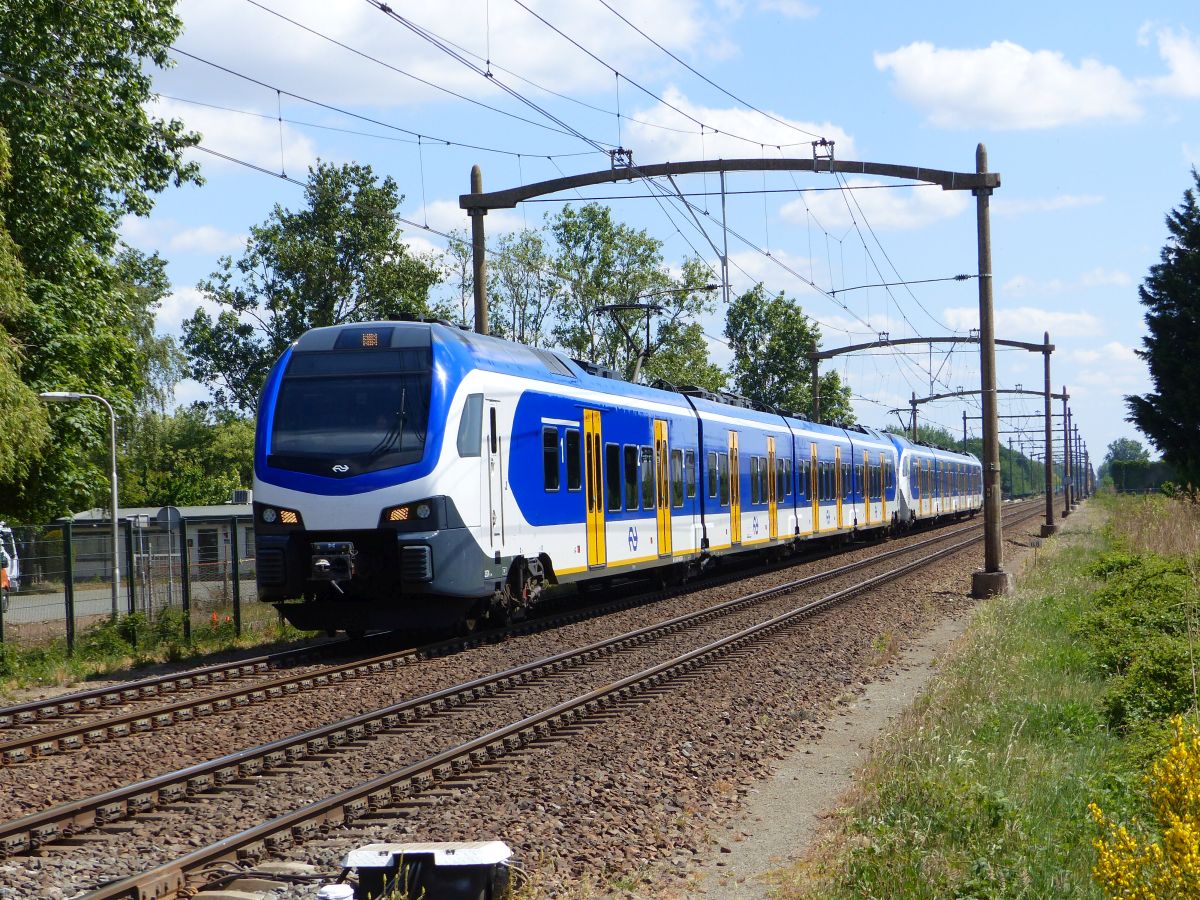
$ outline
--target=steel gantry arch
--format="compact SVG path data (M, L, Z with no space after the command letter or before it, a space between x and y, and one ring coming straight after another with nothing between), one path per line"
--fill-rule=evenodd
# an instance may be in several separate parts
M995 400L998 393L1015 393L1015 390L999 390L995 389L994 345L1007 346L1043 354L1044 364L1044 391L1022 391L1028 394L1044 397L1044 431L1045 445L1053 450L1051 400L1062 399L1065 407L1067 396L1065 386L1061 395L1052 393L1050 360L1056 345L1051 343L1048 332L1044 332L1043 343L1036 343L991 337L993 347L991 379L983 378L982 390L954 392L936 396L937 400L962 395L982 395L983 402L982 429L984 436L985 472L993 450L988 441L989 434L995 435L995 482L999 493L999 418ZM966 336L947 336L892 339L883 336L878 340L808 354L812 365L813 419L819 421L820 409L819 378L819 361L843 355L883 347L919 344L981 343L981 359L987 359L986 342L982 333ZM1044 538L1057 532L1053 499L1053 473L1047 468L1045 490L1046 498L1045 519L1040 532ZM1070 514L1071 503L1065 503L1063 515ZM913 426L915 430L915 401L913 407ZM999 517L999 504L997 500L995 516ZM1069 442L1064 428L1064 446ZM985 491L985 516L988 511ZM981 296L985 286L981 281Z
M488 193L483 192L481 168L473 166L470 179L471 192L460 196L460 207L471 217L476 331L487 334L486 274L484 218L490 209L512 208L521 201L591 185L688 174L721 173L732 171L801 171L869 175L909 180L937 185L944 190L969 190L976 198L979 296L981 384L983 391L984 434L983 473L985 528L985 567L972 575L972 594L978 598L1009 591L1012 577L1003 569L1003 544L1000 520L1000 477L995 388L995 348L990 223L990 194L1002 184L999 173L989 172L986 147L981 143L976 147L974 172L959 172L914 166L834 159L832 143L823 140L813 142L813 158L701 160L633 166L631 156L613 150L613 166L607 170L559 178ZM722 255L723 280L728 301L728 249Z

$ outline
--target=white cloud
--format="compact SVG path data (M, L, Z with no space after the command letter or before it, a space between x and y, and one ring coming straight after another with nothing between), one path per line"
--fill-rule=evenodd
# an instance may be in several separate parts
M245 234L234 234L210 225L203 225L181 231L170 238L167 245L169 250L182 253L215 254L231 254L244 249L247 238Z
M849 178L846 183L851 188L857 188L851 200L838 191L823 192L787 202L780 210L780 216L788 222L805 223L807 208L825 228L844 228L856 220L861 224L865 220L876 230L908 230L923 227L959 215L969 207L971 198L961 191L944 191L939 188L897 188L875 189L885 182Z
M1038 213L1054 212L1062 210L1093 206L1102 203L1104 198L1097 195L1056 195L1051 197L1037 198L1015 198L993 197L990 208L994 214L1014 216Z
M228 232L211 225L202 225L190 228L182 228L179 222L171 218L125 215L119 225L122 239L128 244L146 252L177 253L192 253L210 255L233 253L243 250L247 235Z
M319 37L238 0L182 0L178 10L186 26L180 44L185 50L325 102L391 108L445 99L447 94L333 45ZM591 59L517 5L465 0L454 3L392 4L402 16L476 55L480 67L489 56L497 77L528 93L532 89L495 68L500 65L557 91L612 90L612 71ZM431 83L490 102L502 96L495 85L366 3L330 3L326 0L293 0L274 6L299 23ZM657 73L665 65L663 54L600 4L531 0L528 6L631 78ZM612 0L614 8L665 46L682 55L691 54L711 40L724 40L720 22L711 17L698 0L657 0L653 3ZM185 85L197 87L186 95L274 104L274 94L185 59L176 73L156 78L182 95Z
M626 126L625 143L635 151L635 162L675 161L708 158L759 158L764 152L761 145L765 145L767 158L811 156L810 143L817 134L835 141L838 158L854 158L855 150L852 137L842 129L830 122L818 123L790 119L772 110L767 110L785 125L742 107L706 107L693 103L676 87L669 87L663 94L664 100L676 109L660 103L633 113ZM701 137L699 127L693 119L718 130L716 134L709 130ZM738 138L753 137L753 143Z
M1086 365L1091 365L1103 360L1106 366L1116 365L1135 366L1140 368L1144 366L1143 362L1137 357L1134 347L1128 346L1116 341L1109 342L1099 349L1076 349L1069 352L1068 357L1071 361Z
M877 69L891 72L898 94L925 111L931 123L944 128L1037 129L1089 121L1136 120L1141 114L1136 88L1116 68L1088 58L1074 65L1054 50L1031 51L1009 41L997 41L985 48L963 50L939 48L928 42L915 42L890 53L876 53L874 59Z
M1155 34L1159 53L1167 66L1169 74L1142 82L1148 89L1159 93L1190 98L1200 97L1200 42L1184 27L1177 32L1172 28L1161 28Z
M218 304L207 299L198 289L191 287L180 287L164 298L156 313L156 327L159 332L176 335L181 334L183 321L191 317L198 308L205 308L213 318L218 314L221 308Z
M188 128L202 134L201 144L209 149L275 172L282 170L303 180L308 167L316 161L317 153L312 140L284 123L281 134L279 123L268 119L161 99L149 105L150 113L161 117L181 119ZM199 160L204 167L216 166L223 167L236 165L202 151L188 151L189 157Z
M1013 308L997 308L994 313L996 337L1011 339L1024 339L1029 338L1040 341L1044 332L1049 332L1052 342L1068 337L1087 337L1102 333L1103 324L1098 317L1085 311L1073 312L1062 312L1027 306ZM966 330L978 327L978 307L965 307L947 308L944 312L947 323L956 330Z
M1089 289L1109 287L1128 288L1134 284L1133 278L1126 273L1099 267L1081 274L1076 279L1064 279L1056 278L1040 281L1021 275L1014 276L1006 281L1000 288L1005 295L1016 297L1035 296L1051 296L1071 293Z
M760 0L758 7L760 11L775 12L789 18L806 19L816 17L819 13L819 8L802 0Z

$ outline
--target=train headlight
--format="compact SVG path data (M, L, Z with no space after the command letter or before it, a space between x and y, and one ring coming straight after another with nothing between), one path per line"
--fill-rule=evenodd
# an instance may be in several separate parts
M380 521L381 526L392 526L400 530L431 530L441 527L442 512L437 498L432 498L383 509Z
M266 526L302 526L302 520L299 512L294 510L255 503L256 518Z

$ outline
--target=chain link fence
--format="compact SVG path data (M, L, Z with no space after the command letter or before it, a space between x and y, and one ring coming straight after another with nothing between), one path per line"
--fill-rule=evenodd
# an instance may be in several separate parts
M36 645L64 638L71 647L80 631L114 616L138 614L151 623L167 615L180 617L185 637L196 627L223 625L241 633L243 626L265 625L277 619L273 606L257 603L253 525L251 517L174 518L135 517L118 523L116 538L119 579L114 593L112 527L108 522L55 523L41 526L12 526L12 542L16 550L16 563L9 566L9 584L0 607L0 641L18 645Z

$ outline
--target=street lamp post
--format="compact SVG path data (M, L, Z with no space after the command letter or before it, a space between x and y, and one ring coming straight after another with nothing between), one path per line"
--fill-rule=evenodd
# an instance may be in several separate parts
M667 288L648 292L637 296L631 302L606 304L595 307L597 311L617 314L624 311L639 311L645 313L645 345L638 353L631 381L637 383L644 364L650 356L651 334L651 319L653 314L666 311L662 305L651 303L638 303L637 300L669 294L716 291L721 285L707 284L698 288ZM632 336L618 314L613 317L631 347L634 342Z
M111 554L112 580L112 616L115 620L118 616L120 588L120 573L118 540L117 535L118 509L118 485L116 443L116 424L115 413L110 403L104 398L96 394L62 391L41 392L38 397L45 402L74 402L82 400L94 400L104 405L108 412L110 420L110 460L111 464L110 479Z

